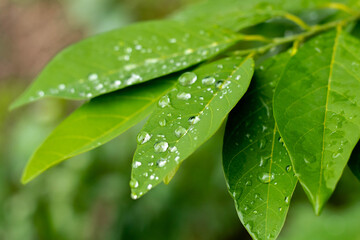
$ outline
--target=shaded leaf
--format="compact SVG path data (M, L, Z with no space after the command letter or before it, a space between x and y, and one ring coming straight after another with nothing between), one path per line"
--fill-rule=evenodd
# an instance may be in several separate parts
M168 91L175 85L174 76L172 80L161 79L127 89L98 97L85 104L75 111L57 127L36 151L31 158L23 174L22 181L24 183L28 182L49 168L69 158L98 147L116 137L143 119L150 114L160 97Z
M130 184L132 188L132 198L138 198L144 194L172 173L177 166L218 130L228 113L235 105L247 90L253 73L253 60L250 58L241 58L237 57L224 59L202 66L192 72L185 73L180 77L176 87L161 99L157 108L152 114L140 133L138 137L138 147L134 156L132 172L132 179Z
M348 165L351 170L353 173L359 180L360 182L360 142L358 142L356 146L351 155Z
M223 166L229 192L234 200L239 217L243 224L254 239L276 239L285 221L291 197L296 185L297 181L291 166L291 162L286 149L281 141L272 112L273 91L278 80L282 75L284 69L290 58L290 53L283 53L268 60L256 71L249 90L230 114L227 123L225 134L223 150Z
M49 96L76 100L87 99L135 84L149 80L184 69L211 57L228 47L237 40L239 36L226 30L192 23L187 24L173 21L154 21L137 24L89 38L62 51L51 61L25 93L13 103L12 108Z
M317 214L319 214L324 204L331 195L354 148L360 137L360 79L359 75L360 67L360 42L338 28L337 30L319 36L306 43L290 61L276 89L274 100L274 112L280 133L284 140L294 165L294 169L303 187L312 203Z

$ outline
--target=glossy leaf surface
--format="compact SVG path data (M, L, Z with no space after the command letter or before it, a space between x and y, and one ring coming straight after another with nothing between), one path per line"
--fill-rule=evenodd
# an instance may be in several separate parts
M317 37L304 44L290 61L276 89L274 101L274 112L280 133L284 140L294 165L294 169L303 187L312 203L317 214L319 214L324 204L331 195L346 165L352 151L359 139L360 135L360 79L359 75L360 69L360 42L338 28L337 31L332 31Z
M249 85L253 72L254 61L250 58L241 58L237 57L224 59L208 64L201 66L193 72L184 73L179 79L175 88L159 100L159 104L138 136L138 146L133 160L132 177L130 184L132 188L132 197L137 198L143 195L153 187L162 181L168 182L169 177L171 178L178 165L191 154L210 137L216 132L229 112L236 104L246 91Z
M26 183L47 169L69 158L98 147L116 137L134 125L142 120L151 113L159 98L173 87L176 81L172 80L159 79L145 84L98 97L93 99L76 110L55 129L45 141L37 150L31 158L27 166L23 175L22 182Z
M53 59L29 88L12 106L13 108L46 97L57 97L76 100L87 99L106 93L181 70L198 63L215 55L235 42L239 36L229 31L218 28L192 23L187 24L173 21L154 21L137 24L89 38L64 50Z
M234 200L239 217L243 224L254 239L276 239L285 221L291 197L296 185L297 181L292 170L290 158L277 130L272 108L273 92L277 82L290 58L290 54L285 53L268 60L256 70L249 90L232 111L229 116L226 128L223 150L223 166L229 192Z

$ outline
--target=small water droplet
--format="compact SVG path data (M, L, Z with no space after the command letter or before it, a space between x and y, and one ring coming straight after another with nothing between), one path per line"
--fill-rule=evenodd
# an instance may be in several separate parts
M250 180L249 180L244 184L247 186L251 186L252 185L252 181Z
M137 188L139 185L138 181L134 180L136 179L131 179L130 183L130 187L133 188Z
M219 89L223 87L221 86L225 83L224 82L223 80L219 80L215 83L215 87Z
M66 88L65 84L61 84L58 86L59 90L64 90Z
M43 97L45 95L44 91L38 91L37 94L39 97Z
M288 196L284 198L285 205L286 203L288 205L290 202L290 198Z
M170 105L170 97L169 99L168 95L165 95L163 96L159 99L158 104L161 108L164 108Z
M188 121L189 123L193 125L194 124L198 123L200 120L201 119L197 116L193 116L189 118Z
M187 86L191 85L196 82L197 78L197 75L195 73L191 72L186 72L182 74L179 78L179 83L183 86Z
M282 207L279 207L278 211L279 210L281 212L283 210Z
M167 142L161 141L163 142L158 142L154 144L154 148L155 152L164 152L168 149L168 145L169 146Z
M147 187L148 191L149 190L152 188L152 184L149 184Z
M186 130L187 131L184 127L180 126L175 130L175 135L179 138L186 134Z
M286 171L289 172L291 171L292 167L293 166L289 165L287 166L286 167Z
M159 121L159 125L163 127L166 126L166 119L163 119Z
M138 161L135 161L133 164L133 168L137 168L142 165L142 163Z
M135 200L139 197L134 193L131 193L131 198Z
M191 94L189 93L182 92L177 94L177 98L180 100L187 100L191 98Z
M267 184L271 182L271 181L275 179L275 177L273 173L269 174L268 172L263 172L265 173L260 174L258 177L259 180L263 183Z
M96 73L92 73L94 74L90 74L88 77L89 82L90 81L94 81L98 79L98 75Z
M215 83L216 79L214 77L210 76L203 78L201 82L202 82L203 85L208 85L206 86L213 85Z
M163 167L167 164L165 163L167 163L165 159L162 159L158 160L156 164L158 165L156 166Z
M147 142L151 139L151 135L148 133L143 131L141 132L137 135L137 140L138 144L143 144Z

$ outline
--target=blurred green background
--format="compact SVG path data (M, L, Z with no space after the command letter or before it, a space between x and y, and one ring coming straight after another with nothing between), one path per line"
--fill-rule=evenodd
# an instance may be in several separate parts
M141 199L135 201L130 198L129 184L132 154L136 146L135 136L143 123L131 129L113 141L97 149L65 162L47 172L26 186L20 184L21 173L30 155L55 126L71 112L79 103L54 100L42 101L9 113L7 109L11 101L22 92L54 54L69 44L91 35L123 26L135 21L162 18L196 0L0 0L0 208L0 240L65 239L142 239L190 240L201 239L250 239L236 215L234 204L228 195L221 165L221 139L223 128L208 142L183 164L178 173L169 185L162 184ZM320 218L316 217L302 190L298 187L292 202L288 218L280 238L284 240L300 240L304 239L325 240L360 240L360 184L347 168L342 179Z

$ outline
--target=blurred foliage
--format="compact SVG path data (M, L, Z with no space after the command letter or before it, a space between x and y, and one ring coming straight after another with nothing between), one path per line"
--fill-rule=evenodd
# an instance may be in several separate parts
M185 162L169 185L161 185L142 198L135 201L130 198L129 182L132 156L136 146L135 136L143 123L131 129L121 136L104 146L65 162L49 171L26 186L20 185L20 178L24 166L33 151L58 123L75 107L72 103L57 100L40 102L13 112L10 115L7 109L10 103L24 88L26 84L25 79L0 79L0 207L0 239L9 240L106 239L164 239L168 240L217 239L250 239L237 217L233 202L227 192L220 159L221 145L221 133L214 137ZM347 169L335 193L321 216L316 218L302 190L297 188L286 224L280 239L293 240L311 239L322 240L360 240L359 220L360 214L360 184ZM58 0L70 23L79 27L87 34L93 34L125 25L133 21L161 18L185 4L191 0L122 0ZM55 2L50 0L11 0L11 3L29 6L43 2ZM7 47L0 45L0 50Z

